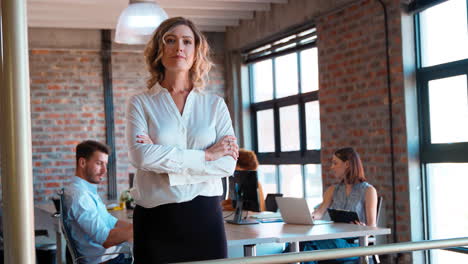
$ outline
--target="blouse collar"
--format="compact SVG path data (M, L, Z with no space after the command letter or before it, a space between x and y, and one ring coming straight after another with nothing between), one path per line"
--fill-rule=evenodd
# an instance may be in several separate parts
M160 85L158 81L157 83L154 84L149 90L150 95L154 96L160 93L161 92L165 92L169 93L169 91L165 88ZM191 90L199 93L203 93L203 91L199 88L195 88L195 87Z

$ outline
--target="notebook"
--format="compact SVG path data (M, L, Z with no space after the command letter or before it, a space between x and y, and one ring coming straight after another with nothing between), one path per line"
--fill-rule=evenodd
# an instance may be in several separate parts
M261 212L257 214L255 214L250 216L251 218L260 219L268 219L277 218L281 218L281 216L279 212L275 212L263 211L265 212Z
M288 224L312 225L315 224L326 224L333 223L332 221L322 220L316 220L312 219L311 213L307 201L303 198L281 197L276 197L276 201L278 205L279 210L284 222Z

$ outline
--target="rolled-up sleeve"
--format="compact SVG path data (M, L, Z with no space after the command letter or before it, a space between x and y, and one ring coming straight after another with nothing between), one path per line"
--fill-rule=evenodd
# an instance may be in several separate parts
M206 168L205 155L204 150L182 149L178 147L154 144L142 144L136 142L137 135L148 135L148 125L142 101L136 96L134 96L128 101L127 112L126 136L130 163L136 168L141 170L152 171L157 173L180 174L186 174L192 172L204 172Z
M93 241L101 245L105 242L109 235L110 231L117 221L115 217L111 216L106 218L104 218L100 215L95 203L88 199L84 196L80 197L77 200L70 209L70 214L73 220L77 222L84 233Z

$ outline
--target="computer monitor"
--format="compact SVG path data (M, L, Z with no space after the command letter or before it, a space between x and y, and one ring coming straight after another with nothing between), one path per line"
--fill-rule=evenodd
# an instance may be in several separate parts
M129 188L133 188L134 184L134 180L135 174L133 173L129 173Z
M228 220L227 223L238 224L255 224L259 222L252 220L242 219L242 215L243 211L251 211L260 212L260 207L258 189L258 182L257 171L235 171L233 177L230 177L229 185L230 192L232 192L233 207L236 208L235 214L233 220Z

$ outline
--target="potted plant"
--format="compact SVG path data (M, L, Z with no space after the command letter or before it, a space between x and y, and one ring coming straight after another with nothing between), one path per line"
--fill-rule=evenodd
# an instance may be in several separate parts
M125 207L128 209L133 209L135 206L135 202L132 196L131 197L130 189L127 189L122 192L120 196L120 201L123 203L125 203Z

